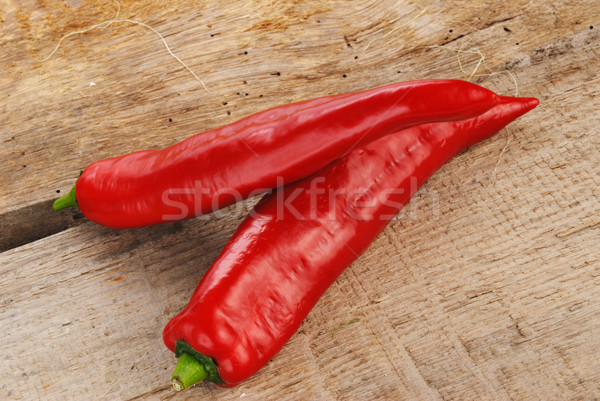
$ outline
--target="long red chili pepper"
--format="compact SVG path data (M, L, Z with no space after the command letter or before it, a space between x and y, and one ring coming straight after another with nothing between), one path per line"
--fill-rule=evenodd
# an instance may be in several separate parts
M455 80L426 80L395 84L361 92L337 95L281 106L255 114L226 126L201 133L162 150L147 150L95 162L86 167L70 193L57 200L54 206L55 210L77 205L89 220L114 228L131 228L192 217L210 212L279 185L304 178L356 147L362 146L385 135L413 125L438 121L455 121L477 116L493 107L497 100L497 94L471 83Z
M173 378L175 387L180 390L203 378L228 387L235 385L253 375L274 356L298 328L312 307L343 270L358 257L411 197L418 186L448 160L462 150L494 134L511 121L538 105L537 99L500 97L499 104L479 117L464 121L421 125L387 136L351 153L304 180L286 186L263 198L241 225L198 285L187 307L167 324L163 333L165 344L180 358Z

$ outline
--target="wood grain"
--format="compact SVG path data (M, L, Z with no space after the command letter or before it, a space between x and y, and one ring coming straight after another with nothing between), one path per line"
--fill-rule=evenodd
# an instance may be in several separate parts
M2 164L0 208L0 320L4 333L0 354L0 398L12 400L112 399L335 400L376 399L437 400L592 400L600 397L600 217L600 141L598 133L600 42L600 6L598 2L474 1L412 3L407 1L328 2L247 0L236 2L176 1L120 1L120 16L145 22L162 33L173 50L207 85L209 92L166 52L160 39L143 27L122 23L67 38L53 57L42 63L62 35L113 18L117 4L92 0L0 0L0 159ZM458 67L456 49L483 51L491 71L512 70L522 95L539 97L541 105L495 137L464 152L436 173L367 251L330 288L286 347L251 380L231 390L203 383L183 393L174 393L168 382L176 360L161 342L162 327L185 305L197 283L255 200L234 206L211 218L121 232L94 225L71 213L50 217L49 206L57 191L68 191L81 169L94 160L136 150L163 147L196 133L278 104L335 93L359 90L404 80L428 78L466 78ZM471 79L501 94L515 94L511 76L503 73ZM464 51L460 60L470 72L479 56ZM428 6L425 13L405 27L386 35Z

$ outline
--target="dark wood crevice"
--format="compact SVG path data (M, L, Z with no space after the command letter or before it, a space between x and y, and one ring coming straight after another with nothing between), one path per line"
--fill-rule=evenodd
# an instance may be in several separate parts
M77 226L87 221L79 209L75 208L71 208L56 212L52 208L53 200L49 200L31 205L12 211L0 214L0 225L1 229L0 246L0 253L49 236L65 230L69 228Z

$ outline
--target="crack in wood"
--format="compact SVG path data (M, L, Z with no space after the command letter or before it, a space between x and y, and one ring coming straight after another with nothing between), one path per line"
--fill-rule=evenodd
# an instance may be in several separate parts
M2 236L0 239L0 253L46 237L79 225L87 221L79 209L69 209L59 212L55 212L52 208L53 200L30 205L16 210L0 214L0 226L2 229Z
M589 229L591 229L600 228L600 222L597 223L589 224L582 227L579 227L571 229L561 233L557 233L555 237L562 239L573 235L578 234Z
M179 393L174 390L173 390L171 385L167 385L167 386L160 387L149 391L131 398L129 398L125 401L130 401L142 399L145 399L150 396L165 392L165 391L172 390L172 394L168 394L161 396L161 399L167 399L175 397Z
M458 40L466 36L474 33L491 27L500 23L506 22L512 20L516 18L516 16L511 16L513 17L509 17L499 20L491 21L487 23L480 28L478 28L474 31L468 32L464 34L461 34L454 38L445 41L440 44L440 46L443 46Z

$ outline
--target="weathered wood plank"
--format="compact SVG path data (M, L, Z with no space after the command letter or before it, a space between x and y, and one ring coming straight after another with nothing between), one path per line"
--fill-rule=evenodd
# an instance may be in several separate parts
M263 13L249 13L244 4L212 6L203 2L172 2L160 8L148 1L121 1L121 18L131 17L151 24L164 34L172 47L210 87L210 94L167 53L158 37L142 27L120 23L66 39L52 58L42 63L62 35L111 18L116 10L113 2L9 2L3 6L1 66L7 73L0 76L2 122L0 155L5 173L0 179L4 195L0 200L0 213L54 198L56 190L67 191L82 168L94 160L146 148L161 148L197 132L226 123L273 105L327 94L364 89L400 80L439 77L461 77L452 53L417 49L425 46L438 45L460 37L452 45L481 47L483 51L494 50L487 64L494 69L528 56L555 38L563 38L585 28L585 6L550 9L543 3L531 3L525 15L522 2L512 2L502 9L486 3L456 6L428 12L395 35L373 42L365 52L366 45L420 10L393 2L356 3L351 7L334 2L321 5L299 2L263 8ZM513 83L507 75L485 82L496 90L509 92ZM511 32L502 31L503 26L512 26ZM339 24L352 18L353 24ZM597 7L592 0L587 8Z
M423 16L363 51L368 43L416 14L420 9L399 2L278 2L259 7L252 3L169 2L159 8L149 0L121 2L123 16L141 20L162 31L174 49L210 87L209 94L166 54L154 36L143 28L115 26L68 39L52 59L38 64L61 35L111 17L115 7L109 3L75 0L66 2L0 1L2 51L0 64L6 73L0 75L0 158L2 162L0 214L12 217L2 229L2 241L20 228L43 238L46 216L37 205L48 206L57 189L67 191L81 168L96 159L142 148L157 148L272 105L332 93L362 89L400 80L434 77L461 77L454 53L430 45L482 50L492 70L514 69L521 93L541 98L541 106L509 127L510 142L500 158L507 139L504 133L463 153L432 178L399 217L323 297L293 339L258 375L234 390L203 384L177 395L167 386L174 359L162 344L162 326L185 305L195 285L234 230L252 200L215 218L127 231L116 231L86 223L0 254L0 319L5 335L0 351L0 397L11 399L375 399L595 399L600 387L600 259L598 247L600 146L596 117L599 106L600 7L594 1L552 4L544 2L455 2L450 5L431 4ZM505 73L477 81L501 93L512 94L512 79ZM464 62L473 68L478 57L464 53ZM68 219L50 223L56 233Z

